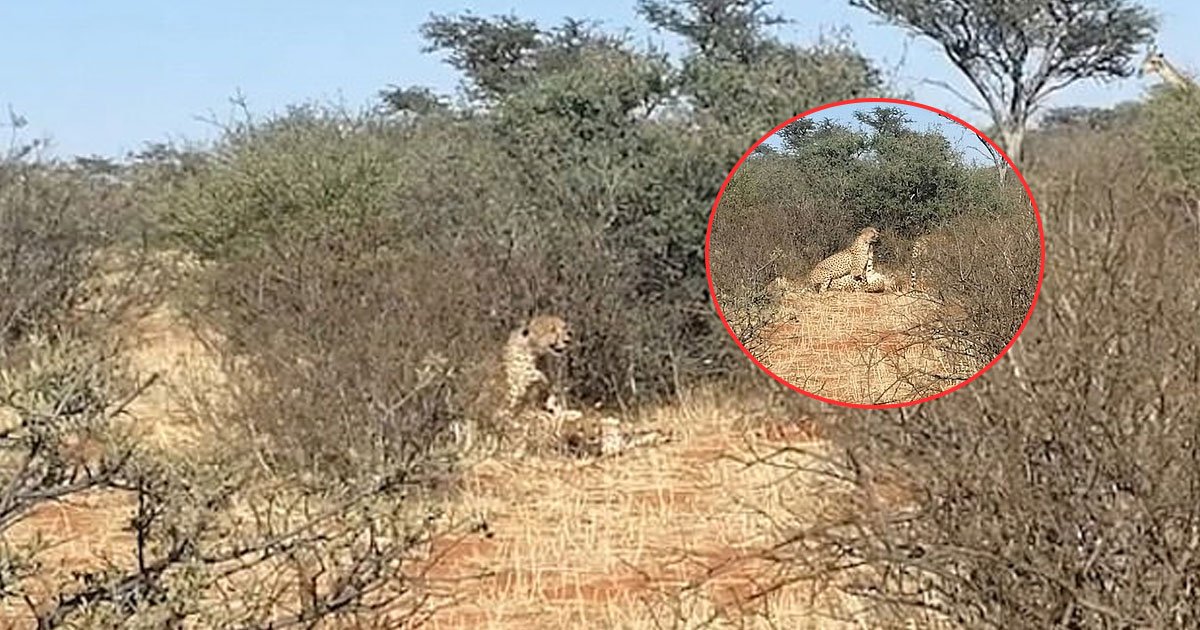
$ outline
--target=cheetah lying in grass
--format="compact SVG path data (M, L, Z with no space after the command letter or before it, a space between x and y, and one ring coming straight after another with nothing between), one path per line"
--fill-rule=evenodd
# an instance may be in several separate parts
M817 264L808 275L808 286L819 293L829 289L834 281L844 277L865 281L867 269L873 258L874 248L879 239L879 231L873 227L868 227L862 230L851 246L828 257Z
M828 290L833 291L879 293L901 290L899 286L893 278L873 270L866 271L865 278L855 278L851 276L842 276L832 281L829 285ZM766 290L770 299L777 301L781 300L787 292L793 290L803 292L806 287L797 284L780 275L767 285Z
M648 446L664 443L668 440L666 436L655 430L631 431L624 429L619 419L614 417L597 413L568 410L559 406L557 399L552 397L547 403L547 407L554 419L557 450L564 454L577 457L607 457L617 455L639 447Z
M612 456L633 448L661 442L662 438L653 432L638 434L623 431L618 418L570 409L562 401L560 394L555 393L547 376L538 366L538 361L548 355L561 355L571 343L572 332L561 317L538 315L511 333L504 348L499 374L493 373L472 410L472 416L483 420L482 425L456 431L456 438L462 449L469 451L480 441L488 441L489 451L502 446L518 457L530 450L551 450L579 456Z

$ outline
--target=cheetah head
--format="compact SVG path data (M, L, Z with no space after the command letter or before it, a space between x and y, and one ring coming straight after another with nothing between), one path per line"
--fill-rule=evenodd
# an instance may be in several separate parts
M565 351L571 340L572 333L568 325L562 318L555 316L540 315L532 318L521 331L521 335L526 339L532 351L537 355L548 353L558 355Z
M870 244L874 244L878 242L880 238L879 231L874 227L867 227L862 230L858 238L861 241Z

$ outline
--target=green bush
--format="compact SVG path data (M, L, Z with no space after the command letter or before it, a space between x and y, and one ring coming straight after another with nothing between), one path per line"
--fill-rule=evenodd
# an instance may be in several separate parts
M1144 116L1143 126L1156 172L1176 191L1195 197L1200 193L1200 128L1196 125L1200 117L1200 94L1195 90L1161 89L1156 91L1142 109Z
M389 116L306 106L267 120L238 123L205 155L143 161L151 190L156 172L164 183L149 198L173 243L207 260L208 300L194 306L223 333L256 385L242 392L242 419L256 430L286 444L291 464L350 472L362 461L382 465L426 451L478 390L479 363L495 355L508 331L536 312L560 313L577 329L577 348L554 368L580 401L624 405L670 394L687 381L747 369L710 308L703 262L703 242L708 209L728 168L761 131L822 99L853 96L876 88L867 63L844 45L797 48L781 44L753 67L777 74L782 93L738 103L737 124L715 110L733 103L696 104L701 86L662 55L571 22L548 30L513 18L435 17L425 32L473 82L475 101L459 108L429 107ZM523 42L521 63L500 63L491 53L513 41ZM442 365L436 384L427 384L429 361ZM683 66L710 63L694 50ZM740 68L721 64L731 80Z

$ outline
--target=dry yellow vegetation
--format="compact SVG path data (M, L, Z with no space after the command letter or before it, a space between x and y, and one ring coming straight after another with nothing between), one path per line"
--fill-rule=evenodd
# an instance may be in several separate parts
M457 493L436 508L446 526L421 546L408 571L410 595L399 607L421 605L425 628L644 628L711 623L716 626L823 628L851 627L858 603L837 591L828 579L801 579L776 589L785 569L772 555L772 546L796 524L796 506L806 505L811 523L833 517L847 505L849 488L816 475L796 475L796 466L815 465L824 447L817 422L805 417L782 417L764 404L708 389L695 391L678 402L642 412L642 424L670 431L677 438L670 443L600 460L571 460L559 457L483 460L466 472ZM220 389L228 386L213 355L176 312L159 304L124 323L129 358L136 373L162 375L129 410L134 433L154 447L185 452L221 443L210 427L195 426L197 399L220 399ZM99 489L36 510L6 534L6 543L21 544L40 539L51 544L38 558L44 565L37 585L30 585L31 603L52 594L55 581L81 569L134 566L135 541L128 524L135 507L131 494ZM10 604L3 614L6 626L25 627L33 624L27 608ZM761 458L790 444L810 453L791 452L768 464ZM272 563L274 582L296 579L291 568ZM247 584L246 575L231 578L230 584Z
M782 295L771 324L765 327L756 357L771 372L800 389L836 401L863 404L882 404L911 401L938 393L962 381L935 378L934 374L967 378L984 365L964 364L920 334L920 324L937 314L939 306L925 296L890 293L832 292L820 295L788 289Z

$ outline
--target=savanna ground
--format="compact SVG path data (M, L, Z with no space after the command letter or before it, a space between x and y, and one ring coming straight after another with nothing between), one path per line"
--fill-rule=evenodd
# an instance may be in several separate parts
M767 401L746 405L704 389L645 412L644 422L673 432L671 444L604 461L492 457L473 463L452 500L426 503L441 524L458 523L412 547L409 580L422 603L420 615L383 609L377 620L394 614L406 626L419 620L427 627L651 627L673 620L751 618L771 610L770 619L798 627L832 627L853 616L854 604L819 581L802 583L764 597L755 587L779 572L770 567L771 543L777 539L776 523L801 495L812 514L835 514L849 495L845 484L797 478L786 468L750 465L752 461L789 443L818 448L821 442L812 418L790 416ZM126 422L139 443L173 457L220 446L220 436L196 426L198 400L226 399L229 385L204 338L168 307L159 303L124 321L112 332L123 337L133 373L158 375L157 380L129 404ZM138 513L135 493L97 489L34 508L4 533L7 545L29 544L40 538L54 543L38 555L39 573L22 586L33 602L44 601L75 572L103 569L109 562L124 570L133 569L138 545L128 523ZM274 577L280 609L296 606L295 576ZM6 602L6 624L33 623L26 602ZM814 463L815 459L797 453L782 461Z
M787 382L809 392L838 401L873 404L910 401L928 393L955 376L966 377L956 365L948 361L948 355L909 332L919 328L937 308L936 304L918 297L891 293L876 294L832 292L822 298L794 290L785 290L771 322L762 330L759 359L767 369ZM943 375L948 378L918 384L906 382L904 376L916 374Z
M422 31L467 80L467 103L454 106L421 88L388 90L383 114L304 106L269 119L240 118L210 147L154 146L122 163L40 159L35 146L13 148L0 167L0 588L7 624L19 627L906 627L1194 627L1197 622L1200 350L1195 333L1200 306L1196 102L1186 93L1161 92L1118 110L1062 112L1029 136L1025 169L1046 217L1049 274L1033 322L1001 363L961 392L908 410L826 412L763 378L730 342L704 291L703 225L725 171L763 129L821 102L888 91L871 64L847 44L793 45L771 37L763 15L740 4L719 24L651 2L639 5L645 18L684 38L688 50L672 60L576 22L548 28L514 18L436 17ZM579 330L577 347L548 368L579 406L601 404L633 425L669 429L675 441L610 459L463 458L447 433L481 383L479 369L512 327L533 312L559 312ZM985 291L932 326L984 332L1029 304L1009 291ZM965 215L956 232L1016 253L1028 232ZM847 223L795 242L810 261L851 232L854 214L839 212ZM798 203L756 215L782 229L819 204ZM974 268L973 284L1004 286L1014 267ZM971 177L954 193L983 198ZM914 179L959 186L931 171ZM763 311L746 308L745 334ZM888 207L885 194L859 210Z

